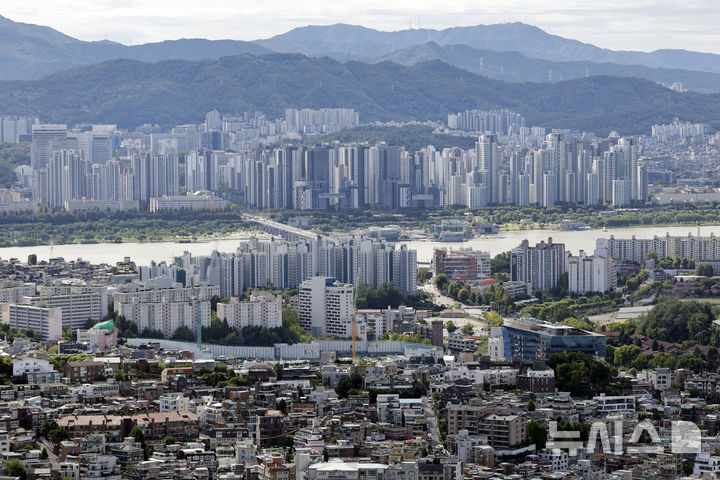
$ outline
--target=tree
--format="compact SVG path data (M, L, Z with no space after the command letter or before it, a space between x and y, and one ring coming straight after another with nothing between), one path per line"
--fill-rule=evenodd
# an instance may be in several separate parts
M466 303L470 296L470 294L467 288L463 287L458 291L457 296L458 300L461 302Z
M653 354L641 352L643 353L638 354L632 362L631 366L637 370L643 370L648 369L653 358Z
M470 323L466 323L462 328L463 333L464 333L467 335L471 335L474 333L474 329L472 325Z
M561 304L554 308L553 307L552 313L550 317L551 322L555 323L559 323L568 318L574 318L574 314L567 305Z
M138 425L135 425L131 430L129 436L134 437L136 441L144 445L146 440L145 435L142 430Z
M443 292L447 286L449 282L448 278L446 274L438 274L440 275L436 275L434 282L436 287L438 291Z
M176 440L174 436L169 435L164 438L164 444L167 445L172 445L176 443Z
M70 434L66 428L59 428L49 432L47 437L49 441L56 445L58 445L63 441L70 439Z
M527 409L530 413L531 412L536 410L536 406L533 400L529 400L527 404Z
M617 371L605 362L597 360L592 356L579 352L572 352L568 353L557 353L550 355L547 364L554 370L558 391L566 391L577 397L587 397L607 391L609 386L617 378Z
M43 436L47 437L50 432L59 428L57 422L53 420L46 420L41 424L41 428L40 428L38 433L42 436Z
M392 282L384 282L379 287L375 288L365 285L359 286L357 290L357 308L369 308L378 309L390 307L395 308L404 302L405 298L400 290L397 289Z
M545 426L533 419L531 419L528 423L526 427L527 437L530 443L535 445L537 450L544 448L546 444L548 435L547 429Z
M485 318L489 325L489 326L494 327L499 327L503 325L504 321L502 317L498 312L494 311L490 311L492 312L487 313Z
M701 302L683 302L674 297L663 297L650 311L635 321L637 332L656 340L677 343L681 343L687 340L691 340L701 345L709 345L720 346L720 338L712 328L712 323L715 318L710 304Z
M360 390L363 388L364 380L363 376L357 373L354 373L350 375L351 385L353 389Z
M635 345L623 345L615 350L614 361L615 365L621 366L630 367L632 363L636 358L642 351L642 349Z
M37 255L35 254L30 254L27 261L28 265L36 265L37 263Z
M445 323L445 327L448 332L449 333L453 333L457 328L453 321L447 321L449 322Z
M422 285L426 283L432 277L432 273L429 269L425 267L421 267L418 271L418 283Z
M352 387L352 382L349 376L344 376L339 379L335 389L337 394L339 398L347 398Z
M714 276L714 270L711 264L701 264L699 265L698 265L696 270L696 274L700 276L710 277Z
M12 458L4 462L4 469L8 476L14 477L18 477L22 480L25 480L27 477L27 473L25 465L18 459Z
M507 251L496 255L491 261L491 274L506 273L510 274L510 266L511 252Z
M40 459L44 460L48 459L49 455L47 450L44 446L41 451L40 458Z
M195 341L195 335L189 327L185 326L181 326L176 329L171 338L173 340L180 341L191 342Z
M284 370L283 364L279 362L275 364L274 369L277 381L278 380L279 381L283 379L283 368Z
M568 317L561 321L560 324L588 331L594 331L594 326L589 320L585 319L581 319L574 317Z
M73 335L72 331L70 327L67 327L62 329L62 336L65 340L69 340L69 341L73 340Z

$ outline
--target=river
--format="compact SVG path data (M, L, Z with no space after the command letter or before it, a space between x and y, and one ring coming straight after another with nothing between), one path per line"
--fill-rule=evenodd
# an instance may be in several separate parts
M139 265L149 265L151 261L169 261L187 251L195 255L209 255L214 249L223 252L233 252L238 247L239 235L213 240L179 244L174 242L73 244L46 246L14 247L0 248L0 259L16 258L25 262L29 254L36 254L39 261L60 256L70 261L80 258L95 263L104 263L113 264L128 257ZM515 230L473 239L465 242L442 242L423 240L400 242L417 251L418 262L430 262L434 248L439 247L455 248L466 247L487 251L493 256L518 246L523 239L528 239L532 245L551 236L556 243L564 243L567 249L576 255L581 249L590 253L594 250L596 239L613 235L617 238L628 238L634 235L638 238L651 238L655 236L663 236L667 233L677 236L697 233L698 227L689 226L613 228L606 231L598 230L571 231L549 230ZM701 235L706 236L712 233L720 237L720 225L699 227Z

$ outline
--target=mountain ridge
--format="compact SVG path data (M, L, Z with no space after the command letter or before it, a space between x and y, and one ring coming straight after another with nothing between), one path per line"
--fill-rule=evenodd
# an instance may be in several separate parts
M648 133L651 124L669 122L674 117L720 125L720 95L674 92L647 80L601 76L585 78L556 83L509 83L480 76L435 60L405 67L388 61L371 64L353 61L343 63L330 58L317 58L294 54L272 54L256 56L246 54L218 59L193 61L173 60L151 63L122 59L72 69L37 80L0 82L0 111L10 114L38 114L45 121L73 124L82 122L115 123L126 129L145 123L156 123L166 127L202 121L206 112L214 108L224 112L255 111L281 116L286 108L348 107L359 110L362 122L398 120L444 120L448 113L475 108L511 108L526 116L530 125L541 125L551 128L573 128L600 133L617 130L623 134Z
M181 39L130 46L106 40L93 42L82 41L45 26L15 22L0 15L0 80L24 80L35 79L73 67L93 64L112 59L125 58L149 61L157 61L169 59L178 59L195 60L247 53L258 54L273 53L269 50L252 42L232 40Z
M451 45L442 46L434 42L427 42L421 45L413 46L368 60L374 62L387 60L406 65L410 65L424 61L436 59L465 70L499 80L514 82L530 81L534 82L561 81L593 75L606 75L624 77L637 77L669 85L675 82L680 82L690 90L720 92L720 74L690 70L653 68L639 65L625 65L609 63L583 62L557 62L527 57L517 52L502 52L475 49L466 45Z
M312 55L324 50L342 54L344 50L360 52L366 55L379 55L429 41L434 41L440 45L463 44L475 48L496 51L511 51L520 53L528 57L556 61L590 61L602 63L634 64L657 68L688 68L689 61L686 57L692 57L695 62L704 62L702 67L695 66L692 70L720 72L720 58L719 54L673 49L656 50L652 52L630 51L617 51L548 33L538 27L520 22L447 28L439 30L433 29L413 29L387 32L356 25L343 24L298 27L287 32L255 42L276 51L285 52L293 42L301 41L295 46L301 54ZM363 47L356 42L347 40L359 39L368 43L370 38L381 39Z
M21 79L35 79L73 67L98 63L109 59L126 58L145 61L218 59L222 57L248 53L258 55L280 52L330 57L342 61L376 62L389 59L408 65L436 58L469 71L508 81L555 81L583 76L583 66L594 74L634 76L668 84L680 81L692 90L720 92L720 55L707 53L667 49L648 53L615 51L548 33L538 27L518 22L442 29L410 29L388 32L351 24L314 25L299 27L267 39L252 42L188 38L131 46L107 40L91 42L79 40L49 27L17 22L0 15L0 80ZM454 56L439 51L429 57L426 52L418 58L407 58L409 49L416 51L426 50L429 43L455 51ZM483 70L477 67L479 55L488 63ZM515 75L503 75L493 72L493 68L499 72L505 68ZM490 58L496 58L494 68ZM457 51L465 51L464 58ZM512 62L521 62L523 68Z

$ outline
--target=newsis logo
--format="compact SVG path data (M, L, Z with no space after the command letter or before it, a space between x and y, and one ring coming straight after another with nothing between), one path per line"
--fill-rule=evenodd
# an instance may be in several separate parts
M547 448L567 450L569 456L577 456L579 451L585 450L588 455L592 455L598 446L602 453L610 455L637 454L657 454L665 452L666 446L662 441L654 425L648 421L642 421L636 425L628 442L628 446L625 449L623 434L623 421L613 421L613 437L608 434L608 423L599 421L591 424L586 445L581 441L579 431L570 431L558 430L556 421L549 422L550 429L548 437ZM682 421L671 421L670 452L680 454L696 454L701 453L701 432L698 426L692 422Z

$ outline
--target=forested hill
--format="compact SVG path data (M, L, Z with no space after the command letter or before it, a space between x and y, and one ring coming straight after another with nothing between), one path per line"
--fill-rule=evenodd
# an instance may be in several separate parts
M669 122L676 116L685 120L720 124L720 95L674 92L655 83L639 79L598 76L557 83L508 83L490 79L435 61L408 66L387 62L372 64L357 62L342 63L328 58L312 58L297 54L272 54L263 56L241 55L212 60L147 63L130 60L115 60L96 65L76 68L37 80L0 82L0 111L6 114L37 114L44 120L72 124L79 122L107 122L130 128L145 123L156 123L165 126L201 121L207 111L216 108L221 112L258 111L280 116L287 107L352 107L360 112L361 121L446 119L446 114L472 108L510 108L526 115L529 124L560 128L574 128L603 134L615 129L623 135L649 132L652 123Z

